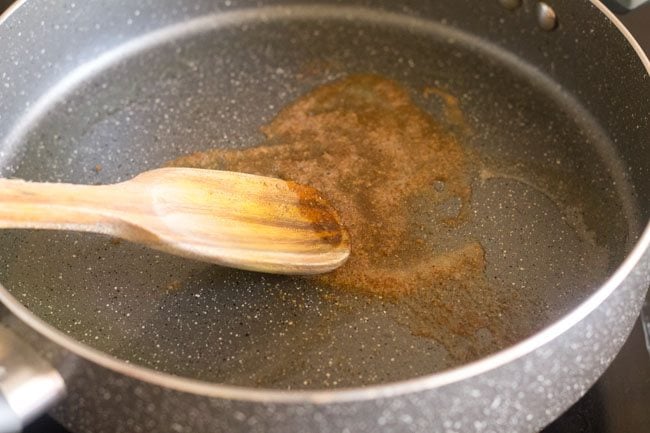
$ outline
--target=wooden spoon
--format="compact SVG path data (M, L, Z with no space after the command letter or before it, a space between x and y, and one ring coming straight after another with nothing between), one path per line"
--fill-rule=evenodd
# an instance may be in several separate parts
M116 184L95 186L54 183L34 183L21 180L0 179L0 228L21 228L86 231L111 235L174 254L226 266L256 271L287 274L315 274L332 270L344 263L349 254L349 238L336 212L326 200L313 188L278 179L224 171L181 168L164 168L143 173L129 181Z

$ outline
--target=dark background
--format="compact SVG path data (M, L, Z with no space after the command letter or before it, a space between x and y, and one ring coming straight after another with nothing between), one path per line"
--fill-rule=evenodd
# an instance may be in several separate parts
M645 345L642 324L638 322L624 347L607 371L582 399L572 407L561 417L545 429L542 433L650 433L650 355ZM635 36L645 50L650 54L650 3L632 12L620 15L621 19ZM27 428L24 433L70 433L45 415ZM13 2L8 0L0 0L0 12ZM612 75L613 81L618 78Z

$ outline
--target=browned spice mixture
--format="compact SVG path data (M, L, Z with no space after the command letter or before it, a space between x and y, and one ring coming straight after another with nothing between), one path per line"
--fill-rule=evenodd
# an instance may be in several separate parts
M406 90L392 80L373 75L351 76L317 88L283 109L272 122L261 128L267 139L260 147L241 150L217 149L180 158L173 165L238 171L293 180L319 189L336 207L351 235L352 251L349 261L342 268L317 278L331 287L381 297L402 306L397 320L408 325L413 333L434 338L445 346L454 357L463 358L476 355L480 333L490 330L490 339L501 339L504 333L497 318L504 303L503 295L486 283L484 251L479 243L471 239L461 239L454 245L439 246L420 225L424 215L429 215L432 225L452 230L465 222L469 216L472 177L476 174L464 149L442 124L414 103ZM430 89L426 92L440 96L447 105L447 116L453 121L462 116L456 100L445 94ZM454 200L460 203L456 212L435 211ZM426 212L422 210L422 202L427 203Z

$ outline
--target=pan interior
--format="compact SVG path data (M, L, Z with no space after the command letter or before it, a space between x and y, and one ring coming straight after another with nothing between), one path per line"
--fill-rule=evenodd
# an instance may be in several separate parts
M513 341L529 335L563 315L594 291L623 257L631 237L629 214L633 202L616 173L617 161L607 157L613 146L585 112L533 69L477 39L437 24L414 26L411 21L373 16L346 21L333 12L320 18L282 15L215 21L208 18L160 33L151 42L116 54L49 101L45 109L3 146L16 150L1 165L2 174L34 180L96 184L118 182L188 153L219 147L249 147L261 142L260 126L270 121L280 108L316 86L353 73L375 73L397 80L411 91L416 102L435 115L441 116L441 103L421 97L422 88L435 85L458 97L470 131L462 140L467 149L480 158L493 175L474 183L472 201L475 219L464 229L478 239L486 250L487 275L496 287L516 287L521 296L510 317ZM19 300L42 319L80 341L123 360L176 375L213 382L284 389L311 389L356 386L400 380L443 370L503 348L487 335L465 360L452 356L447 348L431 339L417 336L394 320L395 304L376 297L337 293L338 303L329 301L330 289L298 279L236 271L174 257L97 235L35 231L3 231L0 235L0 281Z

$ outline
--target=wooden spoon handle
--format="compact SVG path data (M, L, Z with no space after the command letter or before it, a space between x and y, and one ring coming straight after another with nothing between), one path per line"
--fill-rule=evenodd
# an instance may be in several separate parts
M113 206L115 202L117 192L115 187L111 185L94 186L57 183L39 183L8 179L0 179L0 228L23 228L90 231L110 234L114 233L113 226L118 217Z

